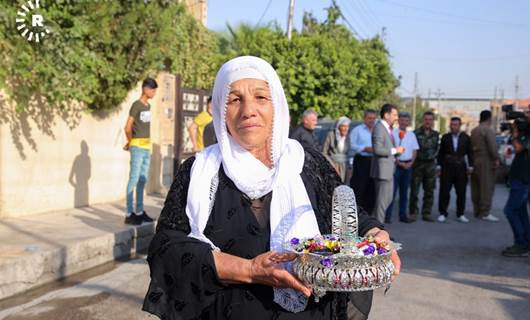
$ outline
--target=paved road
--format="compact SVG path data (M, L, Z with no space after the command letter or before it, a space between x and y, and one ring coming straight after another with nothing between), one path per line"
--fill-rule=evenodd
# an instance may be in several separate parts
M498 184L495 193L492 212L502 220L498 223L486 222L472 218L471 204L468 198L466 214L471 221L468 225L457 222L454 215L455 207L451 207L449 223L427 223L422 221L409 225L395 223L389 226L391 233L405 246L400 255L403 262L402 274L385 297L377 290L370 319L376 320L389 319L435 319L498 320L502 319L525 320L530 319L530 258L505 258L499 254L505 247L512 244L513 238L507 221L501 211L507 199L508 189Z
M405 246L401 253L403 264L402 274L385 297L380 289L375 294L374 305L370 318L374 320L401 319L440 319L493 320L510 319L517 320L530 319L530 258L503 258L499 252L513 241L507 221L500 215L507 196L507 190L501 186L497 186L493 210L501 219L500 223L489 223L473 219L467 225L456 222L452 216L446 224L418 222L410 225L395 223L389 226L392 235ZM140 311L142 301L148 282L148 269L143 259L136 259L123 263L110 264L67 280L61 283L34 291L19 298L0 302L0 320L97 320L101 319L128 320L155 319Z

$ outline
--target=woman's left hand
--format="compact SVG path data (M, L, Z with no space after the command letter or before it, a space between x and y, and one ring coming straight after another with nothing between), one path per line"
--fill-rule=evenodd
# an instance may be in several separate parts
M375 239L382 242L388 242L390 241L390 237L388 232L384 230L382 230L378 228L374 228L372 229L366 233L366 236L370 235L374 236ZM400 258L396 250L394 248L391 253L391 259L393 263L395 268L394 273L392 279L392 281L394 281L396 277L400 274L401 264Z

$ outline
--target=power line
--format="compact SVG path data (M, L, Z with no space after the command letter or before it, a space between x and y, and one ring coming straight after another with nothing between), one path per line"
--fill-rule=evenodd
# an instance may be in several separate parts
M423 12L435 15L450 17L450 18L463 20L480 23L501 25L507 27L512 27L530 29L530 25L508 22L510 21L500 21L494 20L484 19L473 17L468 17L440 11L404 4L389 0L378 0L395 6L396 6Z
M272 0L269 0L269 1L264 10L257 23L256 22L256 27L259 26L262 20L268 11L270 6L272 2Z
M360 0L361 5L365 6L370 15L371 15L378 26L383 27L384 25L379 19L372 9L368 2L365 3L364 0Z
M362 36L361 35L355 27L351 24L342 11L343 10L340 10L341 14L341 16L346 23L349 27L350 29L353 33L355 35L360 39L366 38ZM331 2L337 6L338 6L334 0Z
M471 57L441 57L427 56L413 55L399 51L393 50L394 53L410 58L428 60L435 62L461 62L459 61L467 62L471 62L479 60L483 61L506 60L511 62L511 59L525 58L530 57L530 52L525 52L520 54L505 56L478 57L477 56Z
M364 6L361 1L352 0L351 3L358 9L357 11L361 17L366 23L366 25L375 28L375 32L369 32L372 34L377 34L377 32L379 32L380 27L379 27L377 22L376 21L375 23L373 18Z
M354 0L352 1L345 0L344 3L344 7L351 17L355 17L355 21L357 21L358 26L363 28L362 29L364 34L367 35L365 38L368 38L372 32L371 31L369 27L369 24L367 24L364 16L360 13L360 9L356 5ZM349 10L351 9L352 11Z
M411 15L411 16L389 14L384 17L388 19L393 19L404 20L410 23L417 23L423 25L427 23L432 24L438 24L454 26L456 24L464 24L466 23L475 25L474 21L444 19L436 18L416 16ZM518 29L522 31L527 31L524 29Z

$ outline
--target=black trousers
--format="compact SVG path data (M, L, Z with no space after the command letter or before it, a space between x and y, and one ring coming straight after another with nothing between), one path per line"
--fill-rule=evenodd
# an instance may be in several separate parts
M372 157L369 157L360 155L356 155L354 158L352 176L350 181L350 185L355 193L357 204L370 214L372 212L375 205L375 182L370 176Z
M452 165L450 164L442 166L440 180L439 203L439 213L447 216L447 210L449 203L451 189L454 185L457 196L457 218L463 215L465 210L466 194L466 190L468 179L466 164L460 164Z

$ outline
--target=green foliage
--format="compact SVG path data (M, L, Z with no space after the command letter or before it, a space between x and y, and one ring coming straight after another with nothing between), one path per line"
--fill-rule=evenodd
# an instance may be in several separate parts
M93 110L109 110L119 105L133 86L147 75L155 75L157 71L164 69L183 75L184 86L204 88L209 87L213 79L212 70L215 66L213 60L217 44L215 36L197 23L177 1L133 1L127 0L105 1L46 1L40 12L52 34L39 43L29 43L17 33L15 21L18 6L11 1L0 0L0 54L3 58L0 70L0 84L17 103L18 110L25 110L36 98L41 99L51 106L66 110L72 102L79 102Z
M363 110L373 106L373 103L392 92L397 82L391 71L388 54L383 42L378 37L361 41L355 38L347 28L337 23L340 13L339 7L332 6L328 11L328 19L321 24L309 14L304 15L304 29L300 32L293 32L291 43L287 40L282 30L276 25L253 28L247 25L240 25L234 29L229 27L230 36L222 40L221 54L227 59L240 55L253 55L261 57L270 62L277 71L282 81L292 113L295 118L307 108L313 108L322 116L335 118L345 115L359 119Z
M3 58L0 70L0 84L16 102L19 110L30 110L35 101L58 110L70 110L74 101L91 110L110 110L120 104L134 85L147 75L155 75L157 71L164 69L183 76L183 86L206 89L211 88L216 71L225 60L240 55L257 55L268 61L276 68L283 83L293 116L297 117L307 108L314 108L322 116L337 117L343 115L359 118L363 109L377 107L392 95L397 82L391 71L388 52L380 38L359 41L337 20L342 16L337 6L329 7L327 21L319 22L310 14L305 14L303 30L295 31L289 43L279 25L272 24L256 28L244 25L229 29L228 36L213 33L206 30L187 14L177 0L152 0L76 1L68 0L46 1L40 12L52 34L39 44L28 42L17 33L15 21L18 6L7 0L0 0L0 53Z

